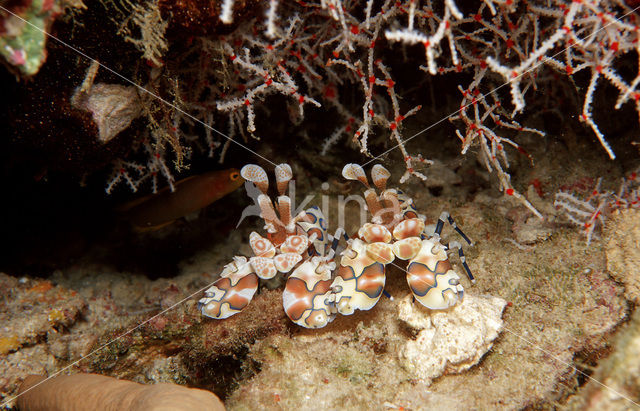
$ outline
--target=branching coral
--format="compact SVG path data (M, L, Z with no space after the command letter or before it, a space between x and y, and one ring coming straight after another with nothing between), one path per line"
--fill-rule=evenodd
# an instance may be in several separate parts
M168 45L165 38L165 34L168 22L162 18L158 5L157 0L152 0L143 5L137 4L131 4L131 14L124 21L121 26L121 32L125 37L125 39L133 44L144 52L143 57L154 64L158 66L162 65L161 56L168 50ZM140 32L140 38L136 38L134 34L135 30Z
M407 169L403 181L412 176L425 178L419 169L431 165L431 160L416 153L414 138L422 135L430 126L407 138L406 119L419 113L429 99L422 85L450 74L443 83L457 82L462 96L457 111L446 116L455 123L462 154L477 153L487 170L496 176L501 191L525 204L534 214L541 215L511 183L509 152L516 151L530 158L518 132L544 135L543 131L529 127L516 116L540 106L531 99L542 86L569 77L582 101L580 120L591 129L610 158L616 156L593 116L594 95L600 83L608 83L619 91L615 109L630 101L640 115L639 67L621 70L620 63L639 53L637 17L629 2L488 0L475 5L461 5L452 0L358 1L346 0L245 2L227 1L202 9L198 15L191 13L201 2L180 2L182 6L161 1L106 1L121 11L113 18L119 22L120 34L139 49L149 65L137 64L136 81L153 94L142 96L142 110L150 125L142 138L135 141L131 156L116 163L106 191L110 192L122 181L136 191L143 181L153 181L155 190L160 175L172 186L175 170L180 170L193 152L200 152L223 161L231 142L252 142L248 137L259 139L268 133L258 120L262 113L288 117L294 125L305 122L310 111L321 109L323 115L331 117L331 129L319 131L327 135L317 147L325 155L341 140L349 140L369 157L382 147L383 155L398 147ZM197 17L197 21L214 20L206 29L186 21ZM269 103L277 95L285 101L286 110ZM443 104L448 96L438 96L431 104ZM411 69L419 74L404 76ZM437 124L445 119L428 119Z
M602 188L602 178L598 179L594 187L581 195L572 186L555 194L554 206L573 224L583 229L588 245L597 232L605 228L605 221L615 210L636 209L640 208L640 190L638 173L639 169L623 178L617 191Z
M393 2L323 0L318 2L266 2L263 9L249 15L238 2L225 1L215 17L229 33L214 35L194 31L182 51L165 54L166 65L154 85L162 90L163 78L172 78L172 95L193 118L177 112L170 114L160 127L176 137L174 146L194 146L212 156L220 146L219 157L222 161L231 140L247 134L258 139L263 132L255 122L260 111L271 112L267 102L271 95L284 95L290 120L296 124L304 121L305 112L316 107L334 115L334 127L321 146L324 155L343 137L349 137L365 155L372 156L370 149L385 141L372 136L389 137L388 151L399 147L407 170L404 180L411 175L424 178L418 169L429 165L432 161L410 152L407 146L420 132L408 138L403 135L404 120L422 109L421 98L404 98L403 93L412 86L446 74L468 73L472 77L460 75L462 97L458 111L448 117L457 125L462 154L476 151L486 168L497 176L501 191L525 204L534 214L541 215L510 182L508 152L511 148L533 160L516 139L518 131L544 135L543 131L523 126L516 116L535 103L526 101L552 77L547 75L548 70L571 78L581 72L591 72L591 78L584 88L581 120L592 129L611 158L615 155L592 117L592 99L599 81L605 79L621 91L615 108L629 101L637 101L638 76L626 80L616 66L621 57L637 51L636 16L624 2L601 3L586 1L572 3L558 0L552 2L484 1L476 7L460 7L452 0L439 2L410 0ZM423 78L398 76L398 68L416 67L422 62ZM226 130L226 140L215 136L212 131ZM198 142L197 136L205 135L207 143ZM424 46L424 57L414 51ZM510 96L501 90L510 88ZM168 154L156 151L162 158Z

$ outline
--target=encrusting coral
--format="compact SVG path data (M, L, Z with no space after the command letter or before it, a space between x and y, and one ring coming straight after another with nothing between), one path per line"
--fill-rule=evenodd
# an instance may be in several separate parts
M44 338L51 340L51 334L58 334L58 330L73 326L79 318L86 305L85 301L74 291L55 285L49 281L21 281L4 273L0 272L0 289L10 290L0 298L0 357L24 346L29 346L37 343Z
M0 59L9 69L17 73L28 77L36 74L47 58L47 52L46 48L47 38L46 34L55 20L60 16L65 8L86 9L82 1L50 1L39 0L35 1L24 1L2 2L0 14L0 56L4 59Z
M217 411L226 409L221 401L212 393L204 390L189 388L178 385L166 383L151 385L146 385L96 374L74 374L76 375L60 376L44 381L45 377L32 375L26 378L21 387L18 402L19 409L24 411L87 410L156 410L192 410Z
M593 376L578 394L568 400L568 409L615 410L632 409L631 405L639 406L638 388L640 384L640 312L636 311L631 317L629 322L612 341L613 351L610 356L603 360L593 372Z
M637 304L640 304L640 218L640 211L632 209L620 210L612 219L612 224L608 229L608 236L606 244L606 248L607 268L613 278L625 285L625 293L627 298Z
M502 327L502 314L507 302L500 297L485 297L466 295L462 303L445 312L432 312L414 304L408 296L398 303L398 317L411 328L418 331L417 338L406 342L399 353L401 364L408 371L428 382L444 373L457 373L468 369L479 362L481 358L491 347Z

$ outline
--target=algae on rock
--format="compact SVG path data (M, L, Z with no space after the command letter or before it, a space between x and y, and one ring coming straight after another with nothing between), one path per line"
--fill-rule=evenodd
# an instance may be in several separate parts
M49 29L54 21L67 6L81 9L86 8L81 1L57 1L35 0L27 2L16 2L12 4L4 3L7 7L4 12L0 13L0 24L3 28L0 34L0 54L5 60L8 66L16 68L21 75L31 76L36 74L46 59L47 55L46 46Z
M607 267L613 278L625 285L625 296L636 304L640 304L640 210L636 209L628 209L626 210L621 210L611 218L607 233L606 249Z
M589 381L581 390L579 394L570 398L566 408L575 409L608 410L628 410L640 403L640 312L636 311L632 316L630 321L612 342L614 349L613 353L599 364Z

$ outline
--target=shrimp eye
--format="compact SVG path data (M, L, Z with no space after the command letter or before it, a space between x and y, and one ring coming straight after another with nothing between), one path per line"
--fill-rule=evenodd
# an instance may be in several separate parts
M236 181L240 176L241 175L237 172L233 172L232 174L231 172L230 178L232 181Z

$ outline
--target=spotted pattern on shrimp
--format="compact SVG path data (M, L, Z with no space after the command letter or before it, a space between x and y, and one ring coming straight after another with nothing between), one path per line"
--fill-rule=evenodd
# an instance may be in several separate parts
M224 319L241 312L250 302L257 290L260 279L268 280L283 272L287 278L282 296L284 311L293 323L306 328L319 328L327 326L338 314L349 315L358 310L371 310L385 292L386 266L396 261L403 263L407 261L406 278L409 289L418 303L435 310L448 309L463 300L464 289L460 283L460 277L452 267L447 253L454 249L458 250L460 260L471 282L475 281L464 256L462 246L456 241L445 244L441 242L441 232L446 221L470 245L470 239L459 229L448 212L442 212L435 227L426 228L426 217L418 213L412 198L395 188L386 188L390 173L382 165L376 164L371 171L371 185L363 168L357 164L346 164L342 171L343 178L361 182L366 188L363 195L372 218L350 238L344 234L346 248L336 257L343 233L339 228L332 237L327 231L327 221L320 208L314 206L295 216L292 215L293 204L286 192L293 175L291 167L284 163L275 167L275 178L278 195L274 200L268 195L269 181L267 174L260 166L249 164L242 168L241 175L259 188L262 193L257 199L266 234L251 233L249 243L254 257L235 256L198 303L203 315L215 319Z

